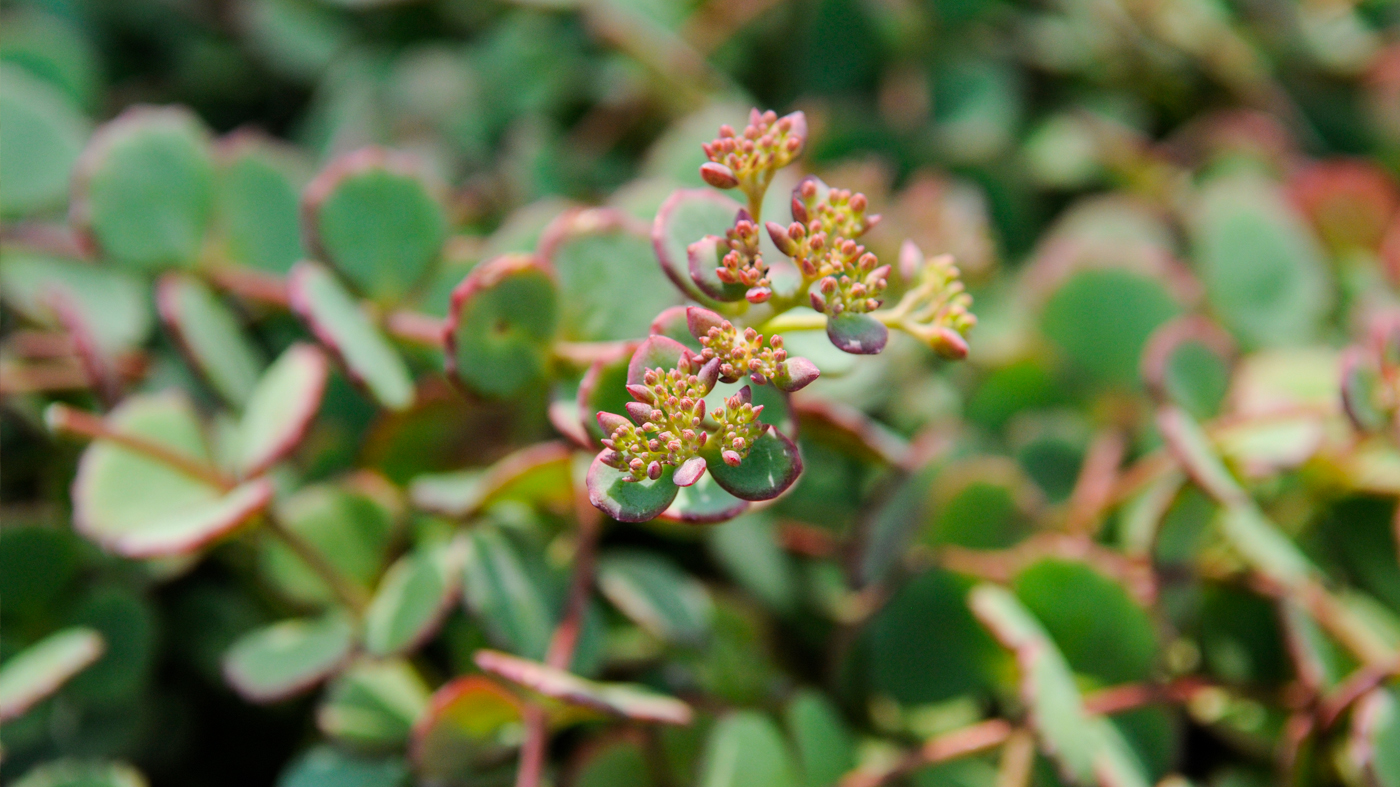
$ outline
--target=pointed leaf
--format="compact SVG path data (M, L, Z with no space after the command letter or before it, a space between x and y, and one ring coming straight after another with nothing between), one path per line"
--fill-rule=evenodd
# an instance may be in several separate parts
M245 477L259 474L293 451L303 440L321 404L328 376L328 363L321 351L311 345L298 343L291 346L266 371L251 394L238 428L239 474Z
M722 236L733 224L735 215L741 207L738 203L709 189L681 189L672 193L659 208L653 223L651 236L654 249L662 269L670 280L687 295L700 300L701 293L691 278L687 250L691 244L707 236Z
M479 650L473 660L483 671L504 679L540 695L621 718L639 721L679 725L690 724L693 714L688 705L676 699L630 684L598 683L538 662L520 658L496 651Z
M548 364L557 320L558 295L551 271L543 261L528 255L509 255L491 259L475 267L454 291L445 331L447 372L477 393L496 398L510 397L542 377Z
M138 268L151 269L193 266L197 261L214 208L214 171L208 134L198 119L185 109L137 106L126 111L93 134L75 172L72 219L85 232L108 259Z
M52 634L9 658L0 668L0 721L9 721L19 717L35 704L52 694L66 681L92 664L102 655L106 648L102 635L91 628L73 627Z
M844 312L828 320L826 328L828 337L833 345L842 351L853 354L877 354L883 350L888 338L888 329L881 323L867 314Z
M594 458L586 478L590 502L596 507L616 520L626 522L643 522L655 518L667 509L676 498L678 489L672 479L675 467L665 466L661 476L654 480L631 481L629 475L602 462L600 458Z
M405 154L372 147L349 153L326 167L306 188L301 205L303 226L310 247L343 274L363 293L379 301L397 302L419 283L438 257L447 234L447 220L440 198L440 187L428 180L420 163Z
M717 441L708 442L705 452L709 472L721 487L736 497L744 500L759 501L771 499L783 493L796 481L802 470L802 460L796 444L788 437L770 426L754 444L738 466L728 466L718 455Z
M337 357L353 381L367 389L380 404L392 410L405 410L412 404L415 395L412 377L403 359L372 322L353 298L324 266L303 260L295 265L287 283L292 307L320 342Z
M713 610L709 596L703 584L683 572L668 560L650 553L631 550L620 550L605 554L599 560L597 568L597 583L604 596L629 618L659 638L679 643L697 643L706 636Z
M157 303L162 320L194 367L226 402L240 409L246 404L265 364L258 352L249 342L233 312L200 281L186 274L170 273L161 278L157 290Z
M317 619L296 619L283 621L248 633L236 641L225 655L223 666L225 678L238 693L251 702L265 703L284 699L308 690L339 670L350 656L354 642L354 629L349 617L338 611Z
M73 486L74 526L79 532L117 554L132 557L152 557L189 553L225 535L258 513L271 500L272 486L264 479L253 480L226 492L203 479L196 478L161 461L105 440L97 440L84 451ZM107 417L107 425L115 431L155 443L200 465L213 466L192 406L182 395L168 393L130 397Z
M455 543L420 550L402 558L389 569L382 580L365 614L364 642L369 655L382 657L416 649L436 632L457 594L461 571L463 544Z

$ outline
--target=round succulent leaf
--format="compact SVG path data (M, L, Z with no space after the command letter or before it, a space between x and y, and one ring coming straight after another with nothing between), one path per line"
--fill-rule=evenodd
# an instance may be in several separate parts
M558 292L551 272L541 259L527 255L507 255L486 261L475 267L454 291L445 329L447 371L473 391L493 398L508 398L543 377L551 356L551 344L557 324Z
M880 353L884 348L888 340L888 328L869 314L854 313L847 311L827 320L826 331L832 345L846 353L871 355Z
M12 64L4 63L0 65L0 79L7 87L0 97L0 112L5 124L5 145L0 148L0 214L8 219L46 211L63 206L67 200L72 172L90 132L89 123L71 99L55 86Z
M747 511L751 504L732 495L719 486L710 473L706 472L696 483L686 487L679 487L675 500L657 519L664 521L694 525L719 523L732 519Z
M646 371L659 368L665 370L677 367L681 359L689 355L690 351L681 343L667 336L651 336L641 343L633 353L628 363L626 384L631 385L643 384Z
M710 625L714 608L704 585L661 556L637 550L618 550L601 555L597 567L597 583L604 596L629 618L651 633L664 640L681 643L697 643L704 639Z
M930 705L989 690L992 674L1003 664L997 646L969 611L965 598L970 583L951 572L935 569L916 576L902 586L872 620L868 628L869 679L873 689L907 706Z
M790 749L777 727L767 716L757 711L747 710L732 713L718 721L711 730L706 741L698 785L702 787L799 787L799 776Z
M338 359L353 381L365 388L378 403L391 410L402 411L411 406L415 397L414 383L405 361L364 312L359 304L326 267L313 262L303 261L295 265L289 278L288 289L292 308L321 343Z
M665 336L680 342L693 352L699 354L703 348L689 330L688 312L691 307L682 305L670 307L659 314L653 321L649 331L649 335L658 335Z
M334 611L318 619L309 618L286 620L249 632L235 642L224 656L223 669L226 680L239 694L250 702L265 703L284 699L308 690L339 671L351 654L354 643L354 626L347 614Z
M430 690L409 663L401 659L363 659L357 661L335 678L328 688L325 701L317 708L316 718L318 728L330 738L360 748L385 750L401 748L408 739L412 726L427 708Z
M250 477L261 473L286 456L302 442L320 406L329 374L329 365L323 353L310 344L297 343L288 348L267 370L251 393L238 428L238 469L241 476Z
M13 782L14 787L147 787L148 781L138 770L124 763L83 761L64 759L38 765L27 772L25 776Z
M474 656L475 663L484 671L543 696L617 717L638 721L678 725L689 725L693 715L689 706L680 700L653 692L643 687L630 684L602 683L585 679L571 673L536 662L496 651L480 650Z
M240 265L284 276L296 261L305 256L302 244L299 209L300 189L308 178L310 167L295 150L255 133L236 132L220 141L217 148L216 226L227 258Z
M770 425L762 436L755 441L739 465L731 466L721 460L717 441L708 442L702 454L706 458L709 472L723 489L738 498L750 501L769 500L783 493L796 481L802 470L802 461L796 443Z
M412 729L409 754L414 770L422 780L432 783L450 783L480 775L508 762L519 740L523 714L520 702L514 694L486 676L477 674L456 678L438 689L431 697L427 708Z
M49 328L62 325L53 303L53 293L60 290L81 314L103 352L112 355L142 345L150 335L154 322L148 285L139 277L125 270L18 248L6 248L0 255L0 298L26 318Z
M687 295L702 301L702 294L691 277L688 250L689 246L707 236L722 236L734 224L734 219L741 206L737 202L710 189L680 189L671 193L656 212L651 235L654 250L662 268L668 278Z
M797 751L805 787L831 787L837 784L843 776L855 766L855 748L851 732L835 708L820 692L808 689L799 692L787 705L784 716L787 729Z
M384 657L415 649L433 635L440 626L457 594L462 572L462 556L465 546L462 541L421 549L400 559L386 572L365 613L364 628L364 646L370 655Z
M74 526L79 532L113 552L128 557L156 557L189 553L227 534L262 510L271 499L272 487L265 479L256 479L227 491L159 460L106 440L95 440L82 454L73 486ZM130 397L108 416L107 425L112 430L154 443L214 471L199 423L188 399L174 393Z
M587 477L587 484L590 502L606 514L621 522L644 522L655 518L664 512L676 498L679 489L671 479L676 468L664 465L662 473L658 478L633 481L629 474L603 463L600 458L595 458L590 466Z
M556 272L560 291L570 295L560 303L560 327L563 337L577 341L622 341L646 335L652 319L664 309L680 302L681 298L658 265L646 229L618 211L602 208L569 211L555 219L540 238L539 254L550 262Z
M402 757L397 755L372 757L345 751L331 745L317 745L296 759L279 777L276 787L401 787L406 782L408 773Z
M87 627L72 627L54 633L14 655L0 665L0 721L7 721L17 718L40 701L52 694L69 679L95 662L106 649L105 641L99 632Z
M244 407L257 384L265 363L258 351L247 339L237 317L227 305L199 280L190 275L172 272L162 276L157 287L156 300L161 319L193 366L226 402L238 408Z
M1181 308L1164 285L1156 279L1125 269L1082 270L1070 276L1048 299L1041 318L1041 327L1045 334L1074 364L1106 382L1131 385L1137 382L1139 359L1148 339L1156 328L1178 314Z
M305 188L302 204L302 219L308 246L321 258L329 262L365 294L386 303L401 300L426 274L438 257L449 230L439 188L424 176L422 165L403 154L373 147L352 152L330 164Z
M1332 282L1322 252L1306 221L1285 201L1278 188L1259 177L1241 172L1216 178L1203 187L1189 226L1193 256L1210 302L1224 324L1248 347L1300 344L1314 337L1333 300Z
M208 134L201 122L187 110L176 108L134 107L98 129L89 142L75 171L73 213L74 223L87 234L107 259L144 270L192 266L197 263L214 210L215 175Z

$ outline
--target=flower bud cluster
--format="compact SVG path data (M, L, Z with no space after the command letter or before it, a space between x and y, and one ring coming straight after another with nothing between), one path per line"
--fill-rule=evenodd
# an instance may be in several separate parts
M965 335L978 322L970 310L973 301L960 278L960 272L951 255L944 254L928 260L911 272L915 277L914 284L892 311L901 329L929 345L943 356L956 359L965 357L968 350ZM907 241L906 248L901 256L922 260L922 254Z
M717 279L726 284L741 284L748 288L745 296L750 303L765 303L772 295L771 283L768 277L768 267L761 257L759 229L747 210L740 210L734 226L726 231L727 249L716 272Z
M723 189L739 187L753 199L761 197L776 170L788 165L800 155L804 147L807 133L805 116L800 111L779 118L773 111L761 112L754 108L750 114L749 124L739 133L727 125L721 126L718 138L702 145L709 162L701 167L701 175L710 185Z
M703 398L713 388L718 365L698 368L698 374L691 371L699 365L699 358L683 357L675 369L649 369L644 374L642 384L628 385L628 391L637 401L628 404L626 409L633 422L612 413L599 413L599 422L610 436L602 441L605 448L600 457L605 464L630 473L632 480L657 479L665 466L678 466L697 455L710 437L702 426L707 408Z
M704 335L697 337L703 348L701 358L707 361L716 358L719 362L719 377L726 382L734 382L748 374L755 384L766 384L782 373L782 365L788 358L781 336L775 335L769 338L767 347L763 347L763 336L750 326L741 332L727 319L716 325L712 325Z
M879 309L890 271L889 266L880 266L876 257L854 240L878 223L879 215L866 216L868 201L864 195L840 189L830 189L823 196L817 179L808 176L793 190L792 209L795 221L785 228L774 222L767 223L766 228L778 249L792 258L807 282L817 282L817 287L808 293L814 309L833 318L844 312L864 313Z
M751 389L747 386L725 400L725 406L715 411L714 418L719 425L719 430L715 436L719 443L721 459L729 466L738 466L747 455L754 442L760 438L768 427L759 420L764 405L753 406Z
M842 189L830 189L825 196L821 196L817 179L809 176L796 187L792 199L792 212L795 220L807 226L810 232L821 232L831 236L853 239L861 236L878 224L882 216L876 215L865 216L869 201L864 194Z

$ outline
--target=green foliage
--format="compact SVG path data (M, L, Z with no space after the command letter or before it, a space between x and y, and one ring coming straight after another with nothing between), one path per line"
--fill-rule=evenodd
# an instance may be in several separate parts
M333 787L1185 787L1400 787L1400 7L1393 0L1259 5L1234 0L1084 3L648 0L561 2L334 0L13 0L0 9L0 720L4 782L22 787Z

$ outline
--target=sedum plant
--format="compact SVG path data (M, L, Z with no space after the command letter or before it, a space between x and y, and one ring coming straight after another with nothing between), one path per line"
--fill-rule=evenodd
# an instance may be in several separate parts
M269 0L91 3L6 3L0 18L0 782L28 787L267 784L289 787L982 787L1394 787L1400 784L1400 333L1400 59L1393 2L1298 5L871 3L498 3ZM749 110L737 86L794 111Z

